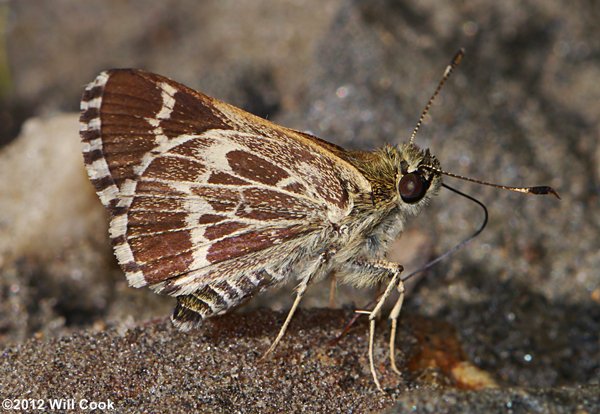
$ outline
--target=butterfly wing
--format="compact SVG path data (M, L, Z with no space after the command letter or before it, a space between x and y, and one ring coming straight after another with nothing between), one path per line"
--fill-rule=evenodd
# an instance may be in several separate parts
M100 74L86 89L82 98L80 125L85 165L99 197L111 213L110 233L116 256L131 285L138 287L149 285L175 295L189 293L210 282L238 276L264 267L265 261L286 254L290 244L343 219L352 209L351 193L368 192L370 185L357 170L334 153L343 149L312 137L271 123L158 75L136 70L111 70Z

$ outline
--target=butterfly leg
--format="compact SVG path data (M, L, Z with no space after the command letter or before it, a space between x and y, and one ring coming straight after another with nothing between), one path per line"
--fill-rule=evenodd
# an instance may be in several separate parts
M267 351L263 355L260 359L263 360L274 350L283 337L294 314L307 288L311 278L309 275L301 283L298 287L296 298L277 336Z
M389 319L391 320L391 327L389 348L390 350L390 359L392 370L401 376L401 372L397 366L395 356L395 342L397 330L397 323L398 319L402 306L404 298L404 285L403 280L399 279L397 288L399 293L399 297L390 313Z
M297 289L296 298L277 336L269 348L261 358L263 360L274 350L283 337L294 314L310 282L315 274L323 264L327 261L329 257L335 253L336 249L332 248L322 252L319 257L315 262L314 268L311 271L307 272L307 276L302 280Z
M384 292L379 299L372 311L358 311L361 313L365 313L369 315L369 357L370 369L376 386L379 391L384 392L378 379L374 362L374 340L376 319L379 315L384 304L401 281L400 277L403 267L396 263L384 261L372 262L362 263L362 266L369 268L379 273L383 273L386 275L391 277Z
M329 302L329 308L335 308L335 296L337 288L337 280L335 271L333 271L330 275L330 281Z

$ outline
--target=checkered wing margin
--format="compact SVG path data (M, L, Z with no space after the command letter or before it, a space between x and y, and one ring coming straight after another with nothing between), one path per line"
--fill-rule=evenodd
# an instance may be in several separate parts
M369 184L356 169L335 154L343 149L311 136L276 125L193 90L164 77L138 70L103 71L85 90L81 104L80 131L86 168L100 198L111 214L110 235L118 261L126 273L129 283L136 287L151 285L157 290L175 295L189 294L206 285L264 269L267 261L286 254L305 237L343 219L352 209L350 192L369 192Z

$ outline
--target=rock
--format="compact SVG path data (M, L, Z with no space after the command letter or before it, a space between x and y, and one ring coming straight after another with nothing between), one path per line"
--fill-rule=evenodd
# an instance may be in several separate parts
M8 178L0 182L0 276L0 343L20 341L37 332L52 335L62 334L81 326L91 326L95 321L109 320L118 315L112 306L119 301L124 309L130 309L136 292L130 289L120 296L114 293L123 285L121 272L117 267L107 237L108 218L104 208L100 205L84 170L78 134L78 121L76 115L64 115L45 119L32 119L24 125L21 136L0 152L0 176ZM135 309L134 315L142 320L156 315L151 309L161 310L158 303L167 301L153 294L155 301Z
M286 315L263 309L249 314L230 314L210 320L199 329L186 334L175 330L168 321L147 323L127 330L109 329L96 332L85 330L61 338L29 340L17 347L5 349L0 356L0 383L3 398L66 399L112 402L117 412L262 412L266 413L293 412L369 412L385 410L389 412L503 412L510 409L537 413L582 411L593 412L600 404L597 385L566 386L549 389L477 387L476 391L466 390L444 374L444 370L431 365L431 360L424 358L421 362L430 364L428 371L413 371L404 362L419 360L424 346L433 349L419 341L418 337L427 334L457 350L455 339L446 326L436 333L423 326L436 327L435 322L405 314L398 355L404 377L399 377L389 369L386 326L377 330L375 349L377 371L387 394L380 393L373 385L368 368L366 318L359 320L345 336L331 344L353 314L349 311L329 310L300 310L281 344L267 360L259 361ZM437 360L449 362L459 354L439 348ZM438 372L436 382L430 382L434 371ZM445 352L450 359L438 359Z

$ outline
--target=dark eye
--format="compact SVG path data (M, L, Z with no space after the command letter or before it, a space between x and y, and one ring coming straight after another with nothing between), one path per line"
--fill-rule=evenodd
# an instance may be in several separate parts
M428 187L428 183L425 180L420 174L414 173L408 173L402 177L399 183L398 188L399 192L401 196L402 200L408 203L413 203L417 202L422 199L426 192Z

